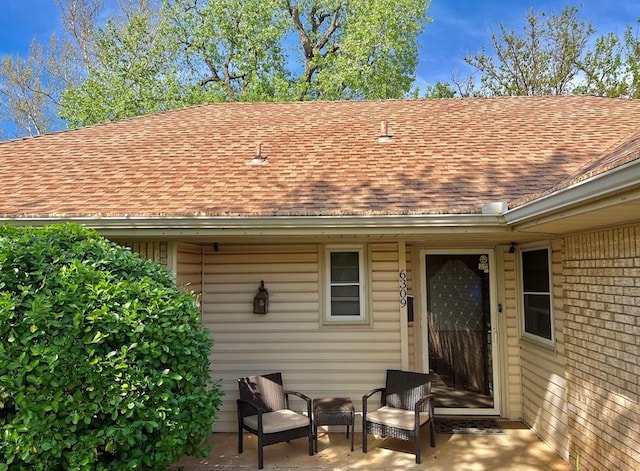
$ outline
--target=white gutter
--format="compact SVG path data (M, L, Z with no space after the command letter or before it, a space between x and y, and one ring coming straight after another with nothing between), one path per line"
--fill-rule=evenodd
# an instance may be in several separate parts
M633 191L640 188L640 159L638 159L570 186L531 201L503 213L506 223L515 230L528 226L552 221L570 215L582 213L588 210L601 208L630 199L636 199L633 195L625 196L620 193Z
M106 234L121 235L134 233L141 236L150 235L160 236L183 235L226 235L230 236L267 235L342 235L347 234L362 235L452 233L474 233L507 232L502 215L472 214L444 214L440 215L349 216L297 216L249 217L72 217L0 218L0 224L23 225L33 225L37 226L65 222L72 222L96 229Z

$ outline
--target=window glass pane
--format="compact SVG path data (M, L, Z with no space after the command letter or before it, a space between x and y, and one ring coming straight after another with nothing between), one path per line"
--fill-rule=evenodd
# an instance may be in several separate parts
M354 250L327 250L328 271L327 304L327 321L332 319L341 321L358 320L364 319L363 306L363 298L361 300L362 280L362 252L360 248Z
M333 286L331 289L331 316L360 316L360 311L359 288L357 285L353 286Z
M522 251L523 287L524 292L549 292L549 277L548 254L547 248L542 250Z
M359 285L347 285L345 286L335 286L331 287L331 295L332 299L337 298L359 298Z
M552 338L551 316L550 303L550 297L546 295L524 294L525 332L533 334L551 340Z
M359 267L358 252L331 252L331 283L338 283L346 282L350 283L359 283Z
M333 298L331 302L331 316L360 316L360 307L358 299L352 300L345 298Z

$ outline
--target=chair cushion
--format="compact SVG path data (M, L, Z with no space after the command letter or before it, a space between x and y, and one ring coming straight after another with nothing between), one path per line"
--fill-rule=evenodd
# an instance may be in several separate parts
M303 415L287 409L282 409L277 411L265 413L263 415L263 433L274 433L302 427L309 426L310 422L309 418ZM258 415L244 417L244 423L256 431L258 427Z
M402 409L398 409L384 406L372 412L367 412L366 419L367 421L406 430L414 430L415 412ZM420 426L429 420L429 414L426 412L420 412Z

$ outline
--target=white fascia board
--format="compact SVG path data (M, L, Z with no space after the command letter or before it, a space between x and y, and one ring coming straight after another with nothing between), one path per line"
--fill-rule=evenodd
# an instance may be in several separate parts
M640 187L640 159L634 161L539 198L507 211L504 214L505 222L511 227L540 220L546 217L553 217L553 214L574 209L579 212L578 208L587 206L614 195Z
M502 215L461 214L445 215L350 216L320 216L228 217L98 217L44 218L0 218L0 224L25 225L42 225L65 222L72 222L96 229L103 233L113 235L153 235L160 236L183 235L217 235L240 236L263 235L339 235L344 234L367 235L444 233L476 233L503 232L507 230Z

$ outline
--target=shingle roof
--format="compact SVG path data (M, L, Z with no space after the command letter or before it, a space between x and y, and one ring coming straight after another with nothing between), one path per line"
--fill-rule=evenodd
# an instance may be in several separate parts
M606 151L593 161L589 161L583 166L552 187L532 194L527 195L519 200L512 202L511 206L514 207L542 196L550 194L581 182L628 163L640 160L640 131Z
M577 96L556 97L510 97L470 99L279 103L224 103L199 106L48 135L0 143L0 215L6 217L161 216L372 215L474 213L487 201L515 201L547 190L562 182L639 156L625 151L625 142L632 142L640 121L640 101ZM269 165L247 165L260 145ZM378 143L382 122L387 121L391 143Z

